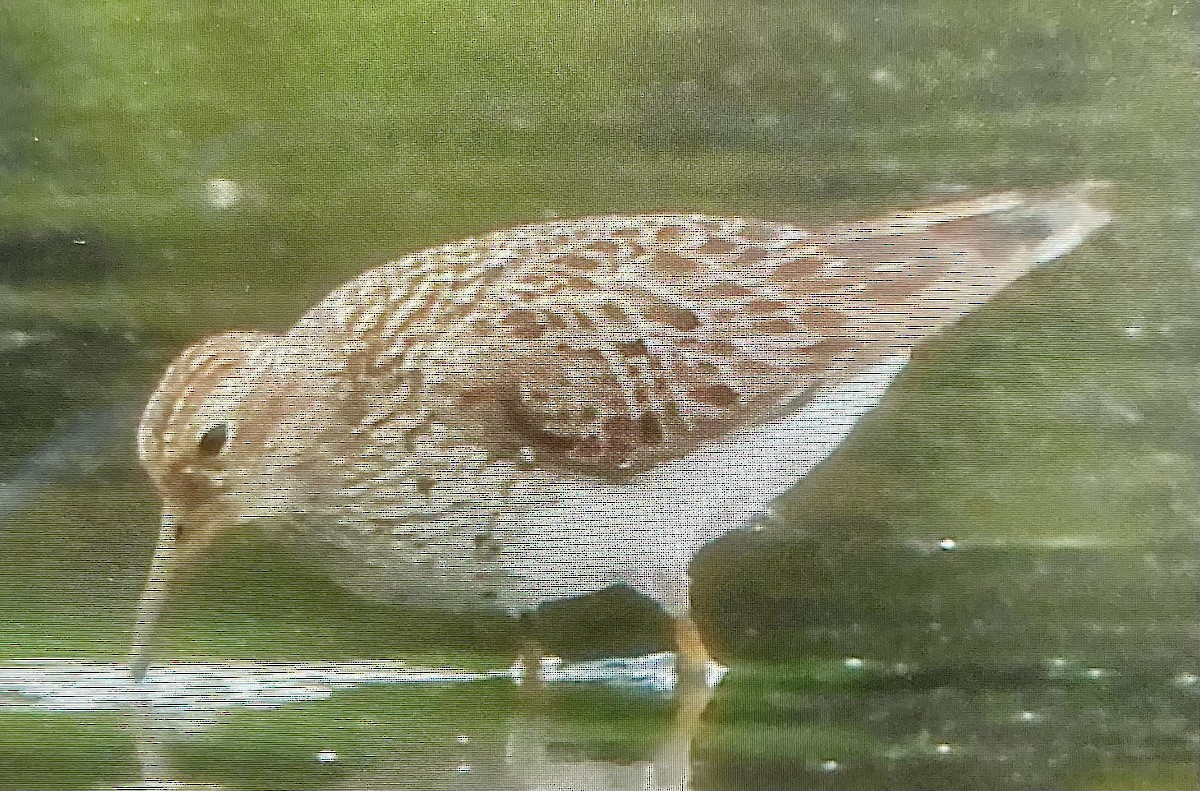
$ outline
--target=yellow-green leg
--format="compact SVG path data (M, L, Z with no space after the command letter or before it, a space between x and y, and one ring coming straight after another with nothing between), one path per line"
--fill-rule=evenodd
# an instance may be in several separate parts
M682 614L674 617L674 632L676 652L676 669L681 690L684 685L698 684L707 689L707 673L710 657L698 627L688 614Z
M702 714L712 697L712 691L707 682L708 666L710 657L699 629L688 614L674 616L677 685L676 690L677 707L674 725L668 739L654 761L654 781L651 786L656 789L685 789L690 787L691 743L700 723Z
M542 684L541 671L542 660L545 655L543 646L538 639L526 636L521 640L519 658L523 668L521 683L526 687L532 689L540 688Z

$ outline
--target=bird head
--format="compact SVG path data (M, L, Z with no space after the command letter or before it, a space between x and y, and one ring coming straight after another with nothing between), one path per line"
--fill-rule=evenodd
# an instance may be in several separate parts
M279 337L263 333L231 332L206 338L183 351L169 367L145 408L136 436L140 462L153 481L162 502L161 527L149 577L140 600L130 662L135 677L142 678L149 663L149 649L155 625L173 578L199 558L222 531L246 514L246 492L252 481L260 479L265 447L274 428L254 396L268 369Z

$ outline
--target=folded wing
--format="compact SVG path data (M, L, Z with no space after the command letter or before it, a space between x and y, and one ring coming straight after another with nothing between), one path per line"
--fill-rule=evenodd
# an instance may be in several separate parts
M493 359L502 360L479 393L493 403L515 440L574 467L600 475L621 475L685 454L702 442L795 409L821 385L835 383L892 354L901 353L973 310L1036 265L1069 251L1110 218L1089 200L1098 185L1085 184L1047 192L999 194L972 201L916 210L873 221L809 231L777 223L697 216L612 217L518 230L538 251L505 279L508 295L491 315L502 339Z
M1049 191L1004 193L816 230L757 220L690 215L607 216L521 227L428 250L365 273L334 292L291 332L332 345L350 431L382 431L415 438L449 411L466 442L513 451L526 448L547 461L599 476L619 477L686 454L703 443L795 410L818 388L846 380L874 363L907 350L978 307L1033 267L1071 250L1110 219L1091 199L1101 184L1085 183Z

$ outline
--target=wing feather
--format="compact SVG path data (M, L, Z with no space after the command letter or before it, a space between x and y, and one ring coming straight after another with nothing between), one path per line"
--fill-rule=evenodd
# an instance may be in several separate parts
M685 455L700 444L796 409L821 386L844 380L872 364L908 349L969 312L1036 265L1071 250L1110 218L1091 201L1100 184L1088 183L1042 192L1011 192L812 231L781 223L698 215L607 216L515 228L421 253L367 273L333 294L320 316L341 318L361 340L376 391L385 379L421 368L423 386L436 387L483 444L530 449L567 467L602 476L619 476ZM362 306L361 289L390 299L385 305ZM360 302L355 311L344 308L347 298Z

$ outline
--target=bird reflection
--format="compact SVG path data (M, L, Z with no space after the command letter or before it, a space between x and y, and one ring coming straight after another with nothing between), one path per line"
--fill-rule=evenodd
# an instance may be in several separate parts
M530 701L529 708L513 721L500 770L492 780L492 786L531 791L567 791L571 789L665 791L691 788L691 745L700 725L702 714L712 695L712 689L705 683L684 683L679 687L674 717L659 735L652 754L644 759L626 763L585 757L566 749L554 739L555 728L544 701Z
M676 687L672 714L668 717L643 717L631 723L630 741L638 745L614 751L612 738L601 748L564 722L564 711L584 701L602 707L605 696L627 705L630 695L655 695L646 691L614 691L595 684L568 684L526 683L508 713L498 712L495 730L469 739L465 734L450 744L413 743L402 737L399 747L371 762L370 767L347 773L348 766L339 764L327 787L363 790L414 786L432 789L490 789L494 791L675 791L692 788L692 744L714 689L703 679L684 675ZM126 727L134 742L143 788L220 788L224 786L198 781L194 767L184 775L173 761L176 746L189 738L177 716L156 711L148 702L128 708ZM336 762L345 757L329 751L309 760ZM379 739L394 744L395 731L390 730ZM603 722L603 712L597 711L594 721Z

